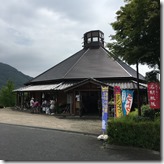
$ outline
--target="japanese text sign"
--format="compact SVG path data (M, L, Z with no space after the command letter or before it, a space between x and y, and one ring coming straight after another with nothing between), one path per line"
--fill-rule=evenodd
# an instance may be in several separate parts
M101 87L101 92L102 96L101 94L102 98L102 128L103 132L105 132L107 124L108 114L108 87Z
M133 92L135 91L131 90L122 90L122 103L123 115L128 115L131 109L133 101Z
M121 90L119 86L114 86L114 94L115 108L115 117L119 117L123 116L122 107L122 101L121 94Z
M158 82L149 82L148 85L148 97L150 108L155 109L159 109L160 107L160 86Z

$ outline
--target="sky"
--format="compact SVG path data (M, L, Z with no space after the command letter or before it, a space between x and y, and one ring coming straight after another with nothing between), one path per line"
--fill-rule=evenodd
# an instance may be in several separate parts
M0 62L8 64L12 66L23 73L32 77L35 77L82 49L83 35L86 32L93 30L100 30L104 33L105 41L106 43L110 42L110 35L114 34L111 24L112 22L116 21L116 13L124 4L124 0L54 0L0 0ZM149 67L139 65L139 73L145 76L145 72L151 71ZM137 67L131 66L135 69Z

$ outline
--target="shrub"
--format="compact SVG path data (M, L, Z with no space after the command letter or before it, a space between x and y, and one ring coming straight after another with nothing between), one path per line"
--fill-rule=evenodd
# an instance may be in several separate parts
M143 114L143 116L148 118L152 120L156 119L155 118L155 110L151 109L147 109L149 110L145 110Z
M141 108L141 114L143 117L145 110L149 110L150 108L149 104L145 104L147 105L142 105Z
M160 151L160 121L159 117L153 121L148 118L150 117L146 117L140 116L140 117L135 113L137 113L136 110L133 114L133 112L127 116L122 117L108 120L107 133L109 137L108 140L108 142L112 144L116 144L130 146L134 146L139 147L156 150Z
M158 117L160 117L160 109L151 109L149 105L148 104L146 105L142 105L141 109L142 113L142 116L148 119L153 120L157 118Z

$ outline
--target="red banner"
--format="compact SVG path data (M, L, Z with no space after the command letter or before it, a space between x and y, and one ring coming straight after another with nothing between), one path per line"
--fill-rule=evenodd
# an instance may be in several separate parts
M160 84L157 82L149 82L148 85L148 97L150 108L155 109L159 109L160 107Z

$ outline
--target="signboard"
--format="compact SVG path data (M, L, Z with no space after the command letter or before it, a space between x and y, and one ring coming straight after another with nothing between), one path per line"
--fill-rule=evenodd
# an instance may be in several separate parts
M123 116L122 107L122 101L121 94L121 90L119 86L114 86L114 94L115 108L115 117L119 117Z
M149 82L148 85L148 97L150 108L155 109L159 109L160 107L160 86L158 82Z
M133 101L133 92L135 91L131 90L122 90L122 103L123 115L128 115L131 109L131 108Z
M107 123L108 117L108 87L101 87L101 91L102 105L102 129L104 133L106 130Z

